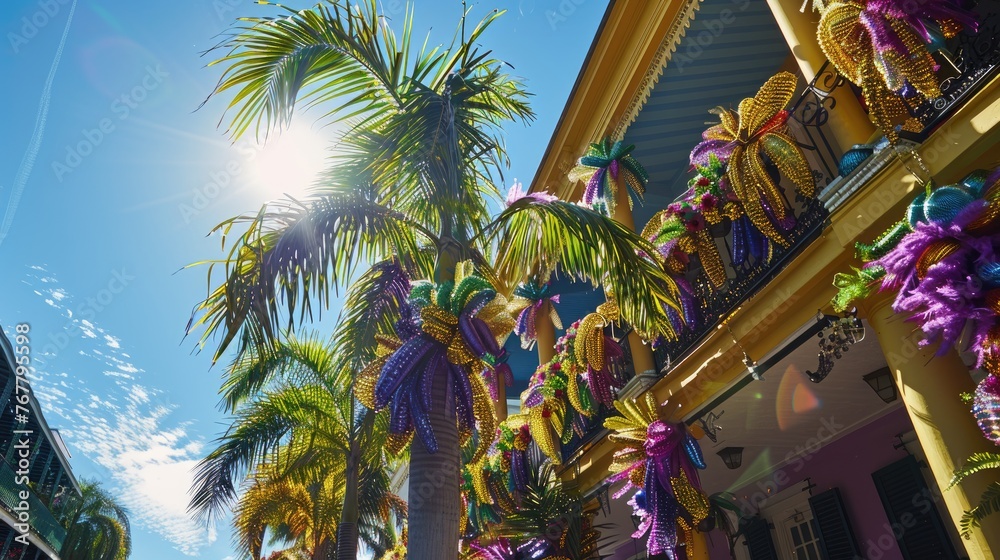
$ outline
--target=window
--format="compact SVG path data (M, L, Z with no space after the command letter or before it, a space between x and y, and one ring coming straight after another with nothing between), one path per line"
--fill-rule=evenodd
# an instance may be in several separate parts
M788 533L787 537L791 548L791 555L794 560L821 560L819 549L819 540L815 530L812 526L812 514L799 514L799 515L787 520L785 525ZM802 520L797 522L796 518Z

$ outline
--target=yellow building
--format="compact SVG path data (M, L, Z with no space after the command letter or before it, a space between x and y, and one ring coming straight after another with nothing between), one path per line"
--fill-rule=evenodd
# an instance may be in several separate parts
M871 241L904 215L907 205L931 177L937 185L956 182L972 170L1000 165L999 2L978 1L979 33L962 32L934 54L942 97L914 105L900 147L877 150L842 177L837 165L854 144L877 143L884 133L872 124L856 89L829 64L817 38L818 15L798 0L619 0L611 2L531 188L576 201L585 187L566 176L589 144L607 136L636 146L633 154L651 175L643 205L618 204L615 219L637 230L688 188L690 152L717 117L707 111L717 106L734 109L774 74L786 70L799 78L788 124L811 166L818 190L815 199L796 199L786 179L782 187L795 216L788 247L772 246L772 259L733 264L731 230L713 232L727 276L723 287L714 288L696 261L685 273L705 302L699 326L654 352L635 335L627 337L634 377L620 394L635 396L649 391L678 409L671 414L697 431L709 467L701 473L705 492L730 491L751 523L735 544L735 558L815 559L992 558L1000 548L1000 514L962 540L957 522L992 479L984 472L945 492L955 468L974 452L995 449L978 430L959 394L973 389L977 374L957 349L933 358L934 349L917 348L914 326L892 312L887 295L865 300L855 320L832 311L833 275L857 265L854 243ZM625 497L612 500L607 482L612 446L597 424L588 435L563 446L562 477L572 478L603 507L597 522L606 523L604 552L614 559L645 558L644 542L628 536L636 529ZM719 531L708 531L691 542L694 557L729 558L728 543ZM828 353L832 368L819 366L820 339L838 330L853 343L840 359ZM557 331L539 328L539 354L547 362Z

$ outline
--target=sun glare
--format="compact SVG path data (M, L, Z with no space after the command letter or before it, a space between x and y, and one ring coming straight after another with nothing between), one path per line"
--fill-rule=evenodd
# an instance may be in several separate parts
M326 166L329 153L330 140L309 125L300 123L293 123L291 127L279 133L275 133L258 147L259 151L254 155L250 165L251 171L251 179L269 198L280 198L287 194L297 198L305 196Z

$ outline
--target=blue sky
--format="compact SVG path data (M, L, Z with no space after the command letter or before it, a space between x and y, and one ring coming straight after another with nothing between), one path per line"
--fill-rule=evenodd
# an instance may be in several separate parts
M232 145L216 126L224 108L218 99L197 110L219 76L218 68L205 68L209 58L200 55L237 16L269 13L252 0L183 0L148 2L117 0L9 0L0 14L0 73L5 76L2 107L5 132L0 153L0 260L0 323L8 334L16 323L30 323L36 371L32 384L51 426L61 429L72 453L75 474L98 479L118 493L132 512L135 559L156 560L186 557L222 560L232 557L228 525L211 529L195 524L185 513L192 468L222 429L225 420L216 407L221 368L209 369L209 353L193 354L195 340L182 338L192 306L206 294L205 269L179 270L189 263L222 255L219 238L205 236L216 223L298 188L273 170L282 164L300 171L312 167L322 153L294 144ZM510 10L487 34L486 43L526 80L538 118L530 127L512 126L507 136L513 165L508 176L531 180L607 4L605 0L495 0L471 3L475 20L494 7ZM415 31L431 30L432 43L449 42L462 7L459 0L417 0ZM322 137L330 132L310 126L309 115L300 115L295 127L297 138ZM382 2L397 24L402 21L402 0Z

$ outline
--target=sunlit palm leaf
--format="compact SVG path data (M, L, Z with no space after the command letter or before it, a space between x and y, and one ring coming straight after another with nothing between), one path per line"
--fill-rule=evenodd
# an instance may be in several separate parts
M961 528L963 536L969 537L973 529L981 526L982 522L986 517L1000 512L1000 480L990 484L981 496L979 501L974 508L964 514L961 520Z
M669 306L682 315L678 287L674 280L652 261L639 256L639 251L649 255L657 255L651 243L615 221L580 206L560 201L541 201L528 196L515 202L497 218L489 232L500 239L496 271L507 283L508 292L519 282L531 277L536 272L558 270L572 277L607 287L614 295L621 308L622 316L637 331L650 338L661 335L672 339L677 335L663 306Z
M282 382L320 384L334 392L336 386L346 386L349 382L348 378L338 376L332 344L324 342L314 333L300 338L290 333L283 342L270 351L251 347L246 353L238 355L227 369L221 390L225 412L235 412L239 406L273 382Z
M296 311L300 320L312 316L312 297L328 309L330 292L349 281L357 263L378 261L390 254L413 254L420 251L415 231L419 224L356 191L321 197L304 204L292 201L266 207L257 216L234 218L217 227L225 235L235 223L249 222L249 229L235 241L227 259L223 261L225 278L195 310L202 315L189 324L188 331L204 325L203 345L212 333L219 329L222 339L213 357L216 361L236 337L242 334L241 343L259 347L269 346L276 338L281 311L286 312L289 331L295 324Z
M351 114L378 114L379 110L401 105L400 95L407 84L405 73L410 41L409 19L399 42L388 26L381 25L374 0L364 0L351 4L319 4L311 10L294 11L286 8L287 14L278 17L248 18L215 48L230 51L209 65L228 65L213 93L236 91L229 107L236 110L229 131L237 138L253 124L259 134L261 128L288 125L297 101L316 102L337 100L332 113L347 111ZM431 61L441 57L433 55L416 63L432 67Z

